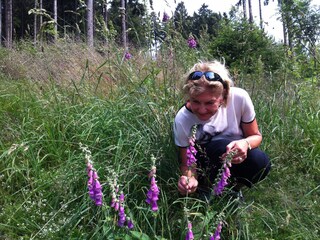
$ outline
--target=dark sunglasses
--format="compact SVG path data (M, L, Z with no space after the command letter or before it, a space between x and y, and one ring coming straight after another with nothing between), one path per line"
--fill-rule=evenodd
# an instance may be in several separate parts
M199 71L196 71L192 72L189 76L188 80L197 80L199 79L204 75L207 80L210 81L221 81L219 82L224 83L222 79L219 74L215 73L211 71L203 72Z

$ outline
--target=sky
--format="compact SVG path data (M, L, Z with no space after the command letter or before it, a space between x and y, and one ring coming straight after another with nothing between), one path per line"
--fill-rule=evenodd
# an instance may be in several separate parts
M190 16L195 12L197 12L204 3L209 6L207 7L214 12L218 13L219 12L223 13L224 12L228 13L231 8L231 6L238 2L238 0L154 0L153 3L155 12L159 12L162 14L164 11L171 17L176 7L179 2L183 1ZM262 16L265 23L264 27L266 31L269 35L274 37L276 41L281 41L282 37L282 26L281 22L276 19L280 17L277 14L277 1L270 1L269 6L262 6ZM258 1L252 1L253 16L258 25L260 20L259 14L259 10ZM312 0L312 5L320 5L320 0Z

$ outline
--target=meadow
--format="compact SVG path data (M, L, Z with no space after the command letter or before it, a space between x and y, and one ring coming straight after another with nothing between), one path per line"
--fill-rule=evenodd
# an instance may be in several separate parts
M252 188L243 190L245 200L242 204L224 195L208 203L193 196L181 197L177 190L177 180L179 176L179 165L172 135L172 124L175 113L184 102L180 89L183 75L199 59L213 59L206 51L201 52L181 46L172 52L168 49L161 50L155 58L147 50L132 51L132 59L124 60L122 50L115 47L101 48L99 52L89 50L83 45L63 42L46 46L43 52L37 50L31 44L23 43L15 50L0 49L0 180L0 239L174 239L185 239L188 221L192 222L195 239L208 239L214 232L219 222L223 223L221 239L268 240L300 239L315 240L320 238L320 130L320 95L318 78L305 78L288 69L289 61L284 63L277 72L267 73L262 68L253 73L243 73L238 69L230 69L236 85L245 88L253 99L261 132L264 138L261 148L267 152L272 161L272 171L266 179ZM96 206L88 195L86 161L89 157L92 161L102 186L103 206ZM125 196L124 204L126 216L133 221L134 229L118 226L118 213L110 206L114 183ZM146 194L150 186L148 175L154 163L157 169L156 178L160 193L158 203L159 210L154 212L146 202Z

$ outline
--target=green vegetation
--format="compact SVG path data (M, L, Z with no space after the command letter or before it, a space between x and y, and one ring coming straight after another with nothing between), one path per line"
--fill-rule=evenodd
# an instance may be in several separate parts
M320 163L320 118L319 70L310 62L307 75L300 55L288 56L279 53L282 49L255 31L247 39L255 38L258 47L261 38L261 54L252 55L248 62L244 53L229 67L236 84L248 90L255 104L259 125L264 137L262 148L271 156L273 168L268 178L252 188L244 191L245 203L240 205L225 196L207 204L193 197L184 198L178 195L176 183L179 174L176 150L173 143L171 126L175 113L183 103L180 87L183 74L198 59L213 59L208 50L221 45L221 38L213 39L210 45L205 36L198 39L201 48L191 49L180 35L171 35L174 40L167 41L154 60L145 50L130 51L134 57L129 60L123 59L123 51L110 44L108 49L100 48L98 53L87 50L84 46L61 42L44 48L43 52L37 51L30 43L21 42L17 50L0 49L0 135L0 181L0 239L185 239L187 227L184 205L188 208L189 219L192 220L195 239L209 239L219 220L225 221L221 239L319 239ZM80 148L80 143L88 147L103 186L104 202L102 207L95 206L88 196L85 157ZM117 226L117 213L110 207L111 193L107 180L115 176L125 196L126 214L133 219L135 226L133 231ZM147 177L152 165L151 156L156 158L158 184L160 188L159 211L154 214L144 200L150 184ZM238 41L237 37L231 38L230 43ZM270 56L279 56L274 60Z

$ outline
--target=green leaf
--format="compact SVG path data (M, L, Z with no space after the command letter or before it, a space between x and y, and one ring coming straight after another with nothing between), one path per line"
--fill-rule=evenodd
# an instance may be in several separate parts
M151 240L149 236L143 233L135 231L131 231L131 237L132 235L133 239L142 240Z

